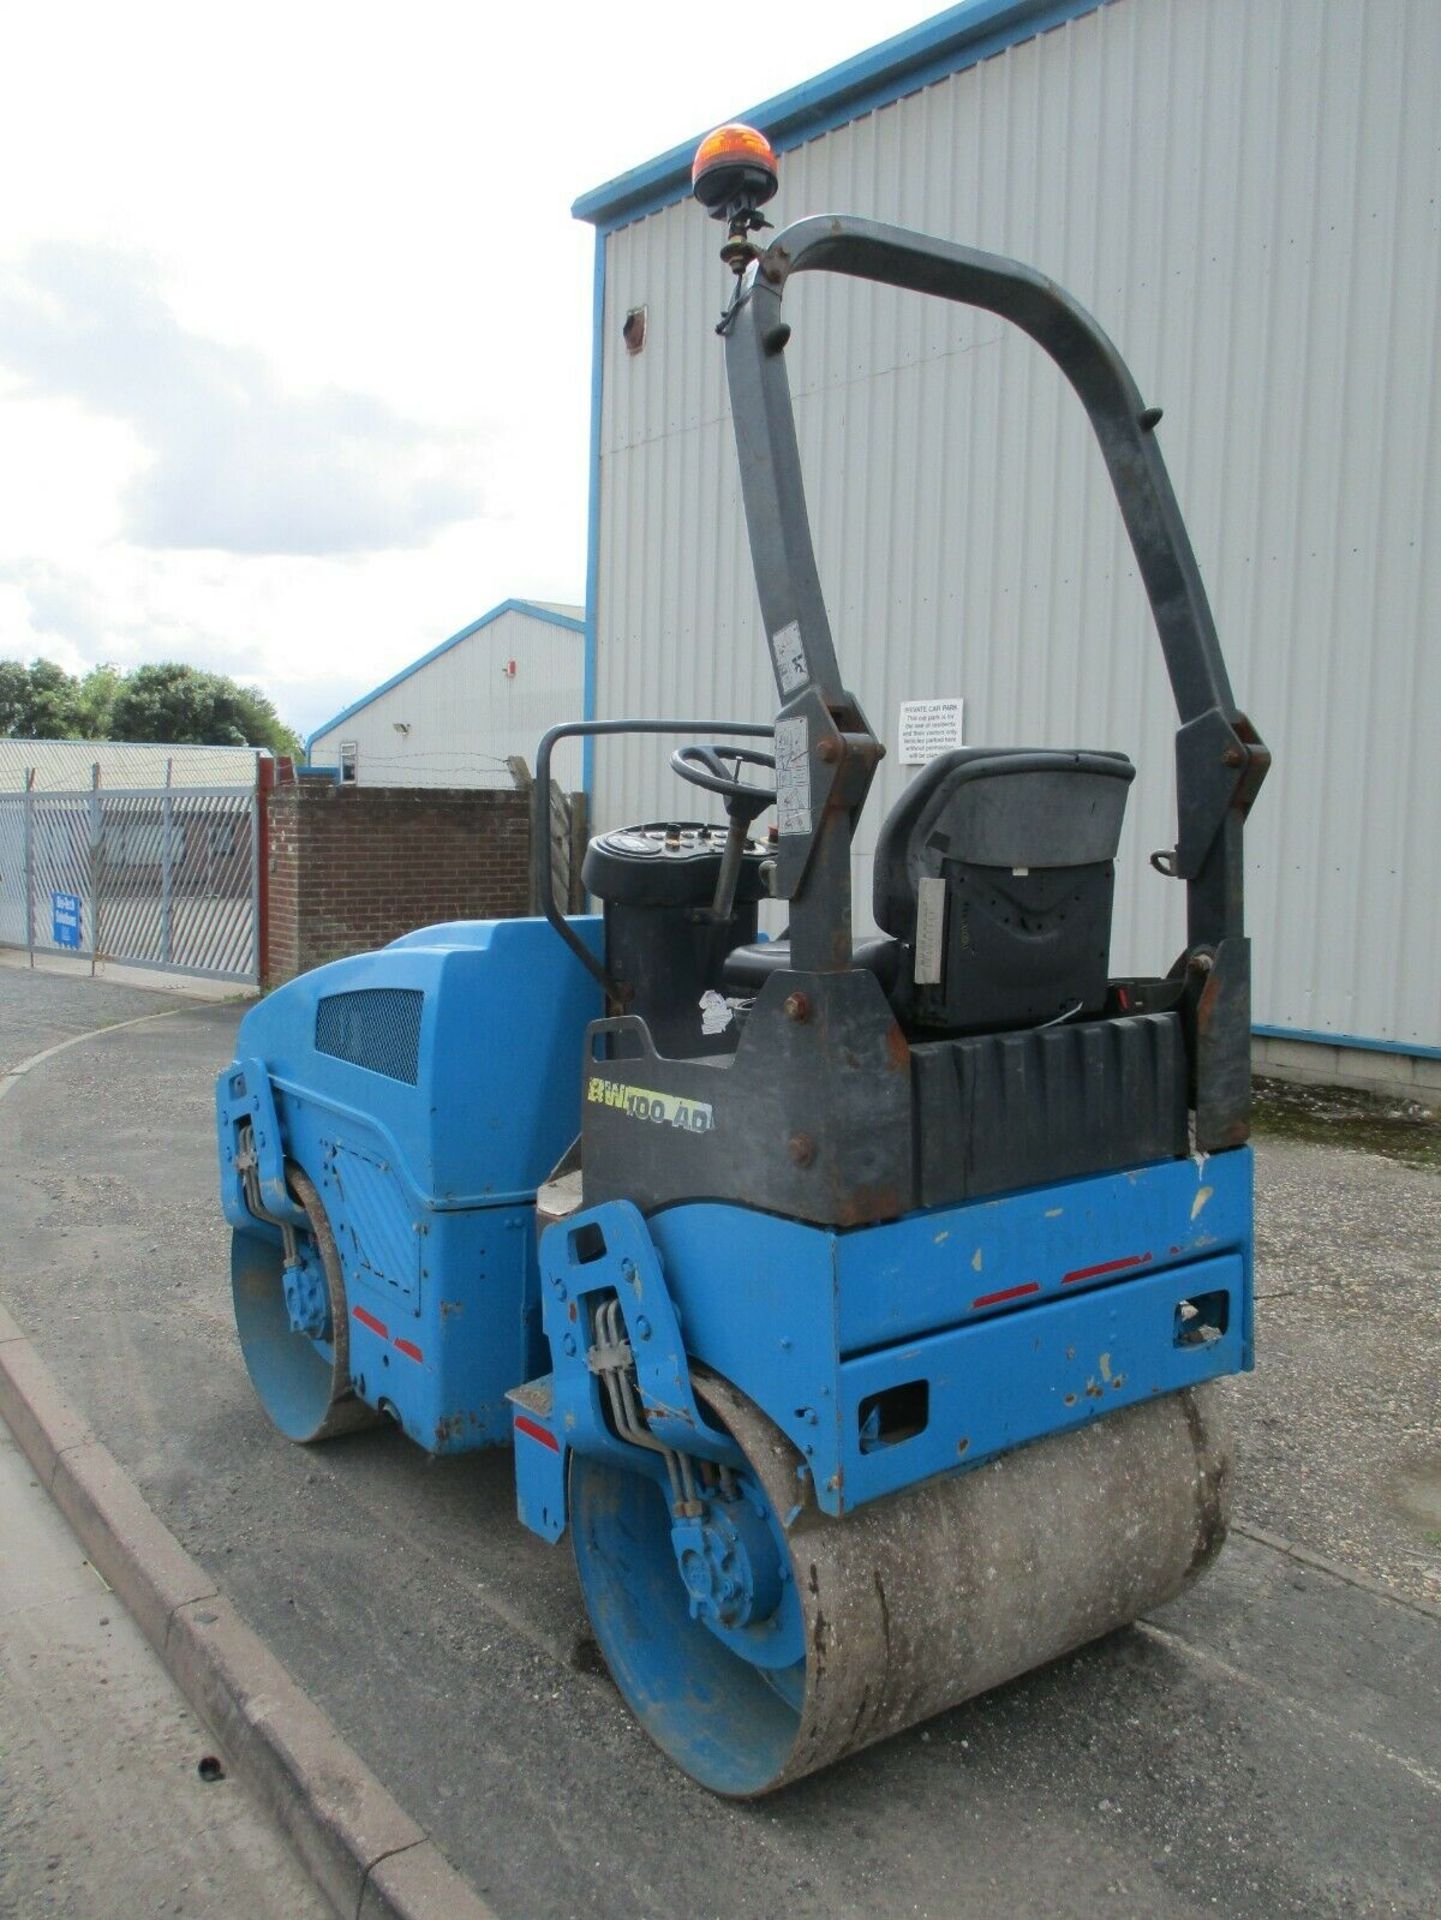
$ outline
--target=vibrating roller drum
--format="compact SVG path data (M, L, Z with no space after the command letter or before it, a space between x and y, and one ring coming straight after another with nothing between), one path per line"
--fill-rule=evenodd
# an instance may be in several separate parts
M286 1167L288 1186L308 1225L285 1236L276 1224L261 1220L232 1232L232 1294L241 1349L256 1393L276 1427L289 1439L305 1443L329 1439L377 1424L380 1416L353 1393L350 1368L349 1325L344 1278L333 1231L316 1187L297 1165Z
M697 1375L696 1392L749 1462L732 1509L744 1522L720 1537L708 1563L679 1578L668 1506L656 1481L595 1460L573 1460L571 1495L576 1557L596 1635L618 1685L652 1738L700 1783L727 1796L756 1797L1047 1662L1174 1598L1217 1552L1225 1535L1230 1452L1208 1390L1181 1391L1010 1453L990 1464L874 1503L839 1521L809 1509L792 1520L800 1457L774 1426L723 1381ZM750 1618L733 1600L728 1623L716 1617L738 1583L753 1596Z

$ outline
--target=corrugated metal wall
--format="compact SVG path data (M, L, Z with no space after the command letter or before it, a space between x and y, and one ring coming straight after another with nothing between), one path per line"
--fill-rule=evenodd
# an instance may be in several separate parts
M776 223L827 209L874 215L1020 257L1072 289L1119 343L1149 401L1167 408L1160 435L1217 615L1235 689L1277 755L1249 836L1257 1023L1409 1046L1441 1046L1441 567L1436 319L1441 291L1441 7L1433 0L1119 0L821 137L783 159ZM788 293L789 357L818 554L843 669L891 751L868 810L857 873L858 921L867 922L874 832L908 777L893 755L901 699L963 695L967 743L1121 747L1137 760L1117 909L1115 964L1164 969L1182 942L1180 889L1148 870L1145 854L1173 841L1170 695L1129 549L1079 405L1040 352L987 317L809 275ZM715 318L728 291L715 226L685 202L606 239L596 711L601 717L677 711L769 718L775 704L746 549ZM601 825L690 807L653 744L597 750L596 816ZM649 310L645 351L627 355L620 328L635 306Z
M256 783L257 748L94 741L45 741L0 738L0 792L22 790L29 781L37 791L89 791L96 765L102 790L166 786L168 765L171 784L177 787L253 787Z
M506 758L520 754L534 771L537 742L550 725L581 716L583 705L583 640L580 633L511 609L460 640L310 742L310 759L317 765L338 765L342 741L357 743L357 782L368 785L510 787ZM568 742L556 753L552 774L567 790L580 786L580 749ZM514 660L514 677L503 669Z

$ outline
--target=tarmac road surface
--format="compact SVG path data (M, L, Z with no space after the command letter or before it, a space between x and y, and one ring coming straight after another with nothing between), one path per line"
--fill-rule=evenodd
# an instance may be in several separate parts
M231 1328L226 1237L215 1196L210 1100L239 1012L212 1006L82 1042L16 1083L0 1107L0 1294L71 1398L169 1524L389 1788L506 1920L927 1916L940 1920L1117 1915L1428 1916L1441 1912L1441 1624L1430 1610L1425 1492L1441 1459L1436 1420L1435 1249L1441 1237L1441 1182L1433 1173L1293 1140L1261 1143L1262 1211L1279 1229L1261 1269L1260 1369L1233 1394L1243 1438L1240 1515L1324 1553L1353 1540L1391 1590L1356 1584L1240 1534L1201 1586L1151 1619L749 1808L722 1804L690 1784L648 1744L599 1668L566 1549L542 1546L516 1523L508 1455L430 1461L391 1431L303 1451L276 1438L255 1404ZM25 975L0 970L0 1036L25 1029Z

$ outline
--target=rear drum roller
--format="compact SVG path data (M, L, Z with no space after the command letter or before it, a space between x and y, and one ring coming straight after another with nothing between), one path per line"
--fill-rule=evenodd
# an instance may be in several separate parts
M726 1796L756 1797L1055 1658L1171 1599L1215 1556L1225 1536L1229 1449L1205 1390L1168 1395L832 1520L808 1504L785 1533L780 1522L803 1496L799 1453L751 1403L719 1378L696 1375L696 1395L736 1441L748 1465L738 1479L746 1524L708 1529L711 1552L678 1553L665 1483L607 1462L575 1455L570 1476L571 1521L578 1572L597 1640L620 1691L655 1743L701 1784ZM736 1588L748 1595L751 1617L738 1625Z
M232 1238L232 1290L238 1336L251 1381L268 1416L283 1435L299 1443L323 1440L378 1423L380 1417L351 1391L347 1305L341 1263L323 1203L310 1179L292 1162L286 1168L287 1184L307 1217L307 1228L294 1232L297 1260L288 1268L281 1228L257 1221L255 1229L235 1228Z

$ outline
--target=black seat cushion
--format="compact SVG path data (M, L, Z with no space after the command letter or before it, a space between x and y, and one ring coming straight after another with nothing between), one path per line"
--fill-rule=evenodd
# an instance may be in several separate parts
M1017 1027L1100 1009L1107 977L1113 867L1133 766L1122 753L970 747L938 757L919 773L882 824L875 861L874 912L884 934L857 944L853 963L874 972L906 1026L954 1034ZM722 983L731 994L755 995L772 973L793 965L788 940L738 946L726 956ZM915 953L921 881L941 882L947 905L934 937L942 942L939 971L926 978Z
M1012 748L962 748L936 758L921 771L890 810L878 838L873 877L873 912L878 925L904 939L914 933L918 879L941 873L947 860L987 868L1044 870L1102 864L1115 858L1127 791L1136 769L1123 753Z
M951 1034L1021 1028L1100 1010L1106 991L1115 856L1133 767L1124 755L1099 752L971 748L941 756L922 771L887 817L877 844L873 894L876 920L901 943L903 955L892 1003L906 1025Z
M782 938L737 947L727 955L723 969L723 984L727 992L739 996L755 996L773 972L790 969L792 963L789 939ZM874 973L888 993L897 978L900 956L900 943L885 935L861 941L853 952L853 963Z

